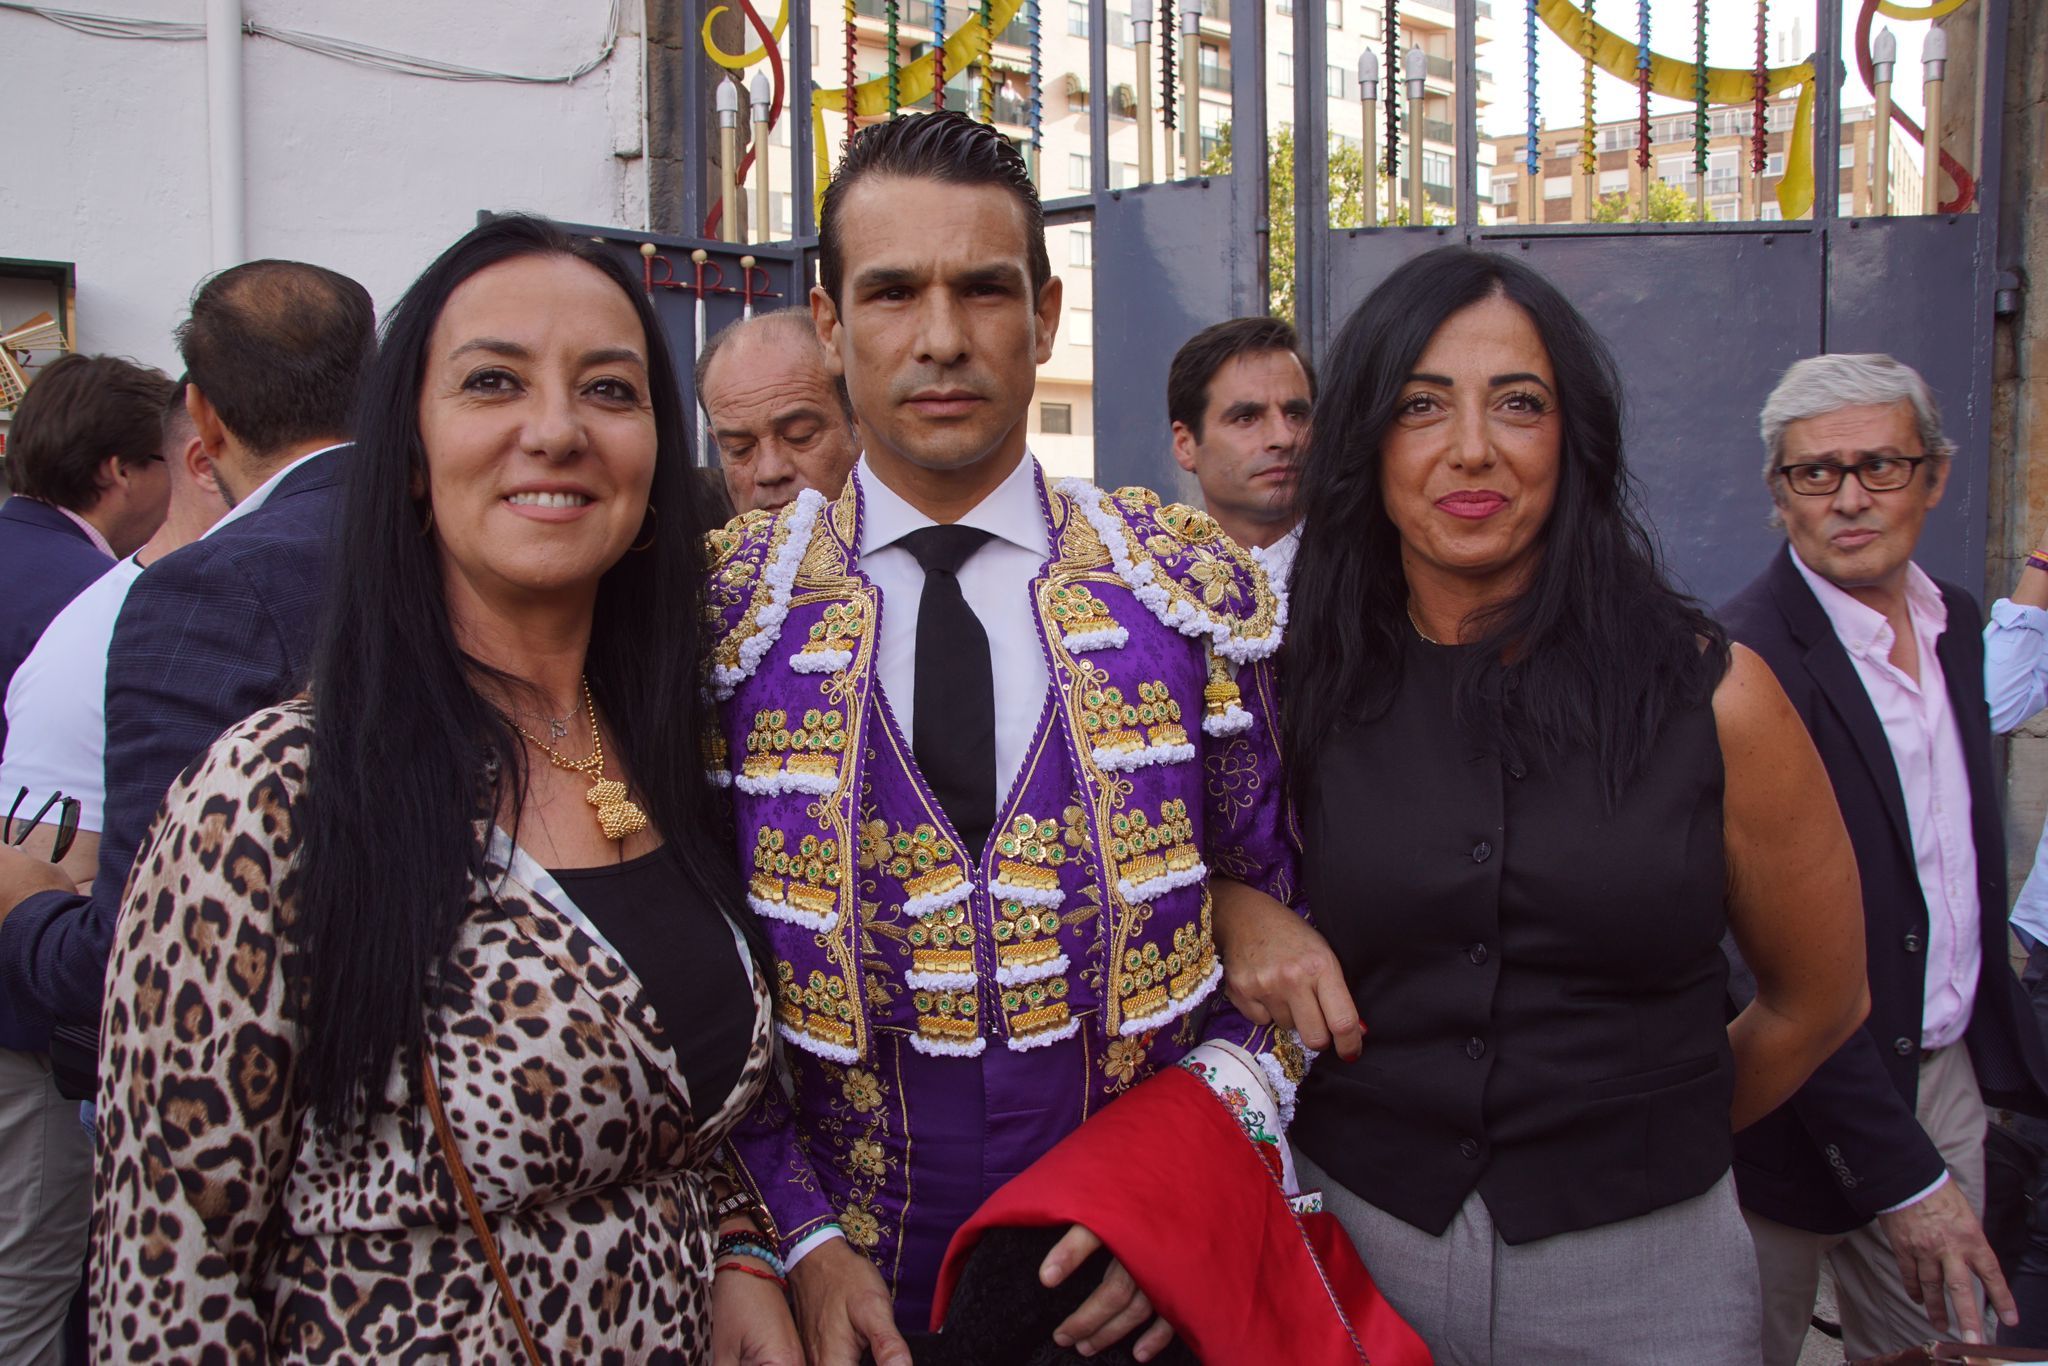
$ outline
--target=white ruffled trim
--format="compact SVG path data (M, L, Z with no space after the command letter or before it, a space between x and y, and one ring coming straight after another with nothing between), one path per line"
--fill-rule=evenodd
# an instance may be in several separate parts
M791 906L786 903L771 902L750 892L747 897L748 905L760 916L793 924L822 933L831 933L836 927L839 917L837 909L825 916L819 916Z
M908 1039L913 1049L929 1056L971 1058L980 1056L987 1046L985 1038L978 1037L967 1044L931 1040L918 1033L912 1033Z
M793 1045L816 1056L844 1065L849 1065L861 1061L862 1054L854 1048L817 1039L801 1032L784 1022L778 1021L777 1028L782 1037Z
M1036 1033L1021 1037L1012 1035L1007 1038L1006 1045L1011 1051L1023 1052L1042 1047L1073 1037L1079 1032L1081 1021L1077 1018L1070 1018L1067 1023L1057 1029Z
M999 879L989 883L988 891L992 901L1012 901L1022 905L1057 907L1065 902L1065 893L1058 888L1046 889L1022 886Z
M1287 1079L1276 1056L1270 1050L1252 1054L1272 1087L1277 1102L1279 1119L1283 1126L1292 1126L1299 1083ZM1276 1030L1293 1038L1304 1054L1304 1068L1313 1063L1319 1053L1301 1044L1298 1032Z
M905 901L903 909L906 914L917 918L921 918L952 905L968 900L974 891L972 881L963 876L958 884L942 893L913 895Z
M1128 644L1129 631L1121 626L1084 631L1069 632L1063 636L1063 643L1069 651L1076 652L1121 648Z
M827 795L837 790L838 778L831 776L788 771L784 770L764 777L754 777L743 772L734 776L733 782L742 792L757 796L773 796L791 792L800 792L815 795Z
M1206 735L1219 738L1237 735L1253 728L1256 718L1236 702L1228 703L1223 714L1209 714L1204 717L1202 728Z
M853 655L850 650L825 650L819 651L801 650L789 660L789 667L796 673L813 674L835 672L848 666L852 661Z
M734 781L734 776L729 770L721 768L717 769L706 770L706 777L716 788L728 788L732 786Z
M935 990L968 988L974 986L977 980L973 972L953 972L947 971L935 972L912 969L906 973L905 980L907 985L914 989L928 989Z
M1239 636L1231 626L1184 598L1176 603L1156 581L1159 571L1153 561L1134 562L1127 551L1128 524L1103 507L1104 492L1090 482L1074 478L1058 479L1054 487L1075 501L1109 551L1117 573L1134 595L1165 625L1188 637L1209 637L1216 652L1238 665L1266 658L1280 647L1286 599L1276 594L1276 615L1274 628L1261 638Z
M785 536L774 559L762 568L762 579L768 589L768 598L740 622L741 629L751 625L752 633L739 645L739 661L736 666L712 665L713 688L719 700L729 699L740 684L750 678L778 637L780 628L786 618L794 580L808 547L817 516L827 500L813 488L800 493L784 517Z
M1218 961L1204 982L1187 997L1177 1002L1172 1001L1161 1011L1142 1017L1125 1019L1118 1030L1120 1035L1129 1036L1164 1027L1202 1004L1222 979L1222 966Z
M1183 870L1167 872L1142 883L1134 884L1123 878L1118 878L1117 891L1128 902L1139 903L1150 902L1173 890L1200 882L1208 877L1209 871L1202 861L1198 860L1192 867Z
M998 964L997 983L1006 986L1026 984L1062 974L1070 968L1070 961L1063 952L1051 959L1017 969Z
M1129 771L1151 766L1191 761L1196 757L1196 750L1192 744L1175 745L1153 745L1134 750L1115 750L1096 748L1092 750L1092 758L1102 769L1114 771Z

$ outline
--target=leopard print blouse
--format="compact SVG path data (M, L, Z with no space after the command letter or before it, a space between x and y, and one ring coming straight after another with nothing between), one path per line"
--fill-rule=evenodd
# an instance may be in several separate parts
M292 1095L296 1027L283 1010L298 843L293 821L313 720L303 703L262 711L223 736L172 790L138 858L113 947L104 1009L90 1300L95 1357L101 1362L519 1362L521 1346L442 1157L416 1074L394 1064L364 1138L342 1145L318 1132ZM770 996L755 973L752 1046L738 1085L703 1125L694 1123L679 1060L631 971L563 912L498 863L489 885L473 882L468 916L429 1010L429 1051L454 1135L522 1307L547 1360L566 1363L707 1361L717 1146L761 1089L770 1064Z

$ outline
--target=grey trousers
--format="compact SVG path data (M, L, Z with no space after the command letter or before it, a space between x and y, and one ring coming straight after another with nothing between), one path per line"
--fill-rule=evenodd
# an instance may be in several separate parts
M80 1284L86 1253L91 1200L91 1146L80 1122L78 1102L58 1097L44 1056L0 1049L0 1361L12 1366L53 1366L62 1361L62 1335L68 1303Z
M1326 1208L1344 1226L1382 1293L1422 1337L1441 1366L1533 1366L1543 1362L1579 1366L1756 1366L1760 1313L1755 1258L1729 1175L1700 1197L1617 1223L1510 1247L1499 1238L1479 1194L1471 1195L1442 1236L1432 1236L1370 1205L1332 1180L1297 1150L1294 1155L1303 1190L1321 1188Z
M1850 1360L1901 1351L1934 1338L1957 1341L1953 1302L1950 1307L1950 1333L1936 1335L1923 1306L1907 1292L1889 1242L1876 1221L1844 1234L1822 1235L1795 1228L1746 1212L1758 1259L1764 1297L1765 1362L1770 1366L1790 1366L1797 1362L1813 1310L1821 1262L1825 1257L1834 1277L1845 1354ZM1981 1219L1984 1204L1985 1176L1983 1149L1987 1115L1967 1049L1959 1044L1923 1056L1919 1070L1916 1117L1947 1163L1953 1179ZM1994 1323L1979 1298L1987 1328Z

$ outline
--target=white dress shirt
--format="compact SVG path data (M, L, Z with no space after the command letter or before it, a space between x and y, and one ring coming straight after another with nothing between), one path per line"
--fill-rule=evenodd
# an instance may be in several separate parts
M1261 562L1267 573L1269 583L1276 593L1288 592L1292 569L1301 543L1302 525L1298 521L1284 536L1269 546L1253 549L1251 553Z
M133 556L120 560L72 600L51 622L13 676L4 698L8 730L4 756L0 758L0 801L9 801L23 786L29 790L28 812L58 790L80 801L79 829L96 834L103 829L106 673L110 641L118 614L142 568Z
M964 599L979 619L989 639L993 677L998 810L1020 770L1046 704L1050 683L1029 588L1050 555L1049 533L1038 491L1035 460L1028 452L1011 474L956 524L987 530L992 537L965 561L957 576ZM906 738L913 737L916 710L915 655L918 617L925 576L915 556L899 542L906 534L937 524L883 484L864 455L856 467L863 510L859 568L879 590L882 598L877 643L877 672L882 691Z
M1929 914L1921 1044L1931 1050L1960 1042L1969 1024L1982 964L1981 917L1970 791L1959 730L1936 649L1947 624L1947 611L1937 586L1917 565L1908 565L1906 599L1918 651L1918 681L1890 663L1895 636L1888 619L1810 569L1794 551L1792 561L1815 594L1851 660L1882 726L1897 772L1907 814L1918 878Z

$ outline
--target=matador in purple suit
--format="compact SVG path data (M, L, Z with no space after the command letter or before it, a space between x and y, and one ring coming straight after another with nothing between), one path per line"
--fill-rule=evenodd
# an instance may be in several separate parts
M784 510L746 515L713 536L714 690L723 701L725 747L712 766L731 788L744 877L772 950L791 1099L774 1094L733 1142L738 1165L782 1245L814 1361L892 1360L887 1302L904 1329L923 1328L947 1241L987 1196L1136 1082L1204 1047L1230 1052L1266 1082L1247 1125L1281 1126L1305 1059L1294 1036L1251 1026L1216 991L1223 973L1211 938L1211 878L1231 877L1289 902L1294 868L1274 739L1271 667L1285 612L1262 567L1202 511L1044 474L1024 441L1035 367L1050 355L1060 288L1046 269L1042 219L1018 154L996 132L952 114L897 119L861 131L825 200L825 258L812 309L861 419L867 452L836 501L808 491ZM885 1301L879 1328L818 1288L851 1249ZM1121 1323L1088 1326L1078 1340L1100 1348L1150 1319L1138 1294Z

